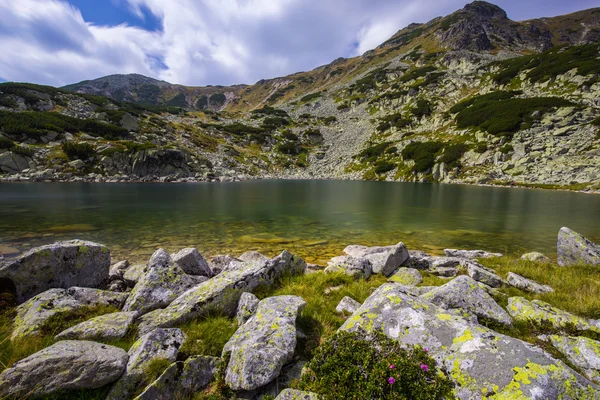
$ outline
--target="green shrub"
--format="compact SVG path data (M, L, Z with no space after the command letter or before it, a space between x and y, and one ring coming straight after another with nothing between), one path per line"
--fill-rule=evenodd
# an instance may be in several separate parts
M9 108L13 108L17 107L17 102L14 100L10 98L6 97L2 97L1 99L0 97L0 106L6 107Z
M380 120L381 121L377 128L378 131L383 132L387 130L391 127L394 127L398 129L401 129L410 125L412 121L406 118L403 118L401 113L397 113L382 117Z
M225 104L226 100L226 98L225 94L221 93L215 93L210 96L209 99L211 105L221 106Z
M28 147L18 145L11 148L10 149L11 152L18 154L25 157L32 157L34 154L34 150Z
M275 116L277 117L269 117L264 119L262 124L261 127L266 130L274 130L280 127L289 125L291 123L285 118Z
M485 153L488 149L488 147L486 143L480 142L482 143L478 143L475 149L475 152L479 154Z
M378 83L383 82L386 78L388 71L385 69L390 65L387 63L382 66L374 70L367 74L362 78L356 81L353 87L353 92L364 93L372 89L376 88Z
M600 126L600 117L597 118L591 122L591 125L598 126Z
M150 142L141 143L130 141L121 141L120 144L124 145L129 153L135 153L139 151L151 149L153 149L157 147L156 145Z
M407 82L411 80L417 79L426 75L430 72L435 71L435 67L431 66L424 66L426 67L417 68L410 71L405 74L401 77L398 79L402 82Z
M8 149L16 145L15 144L12 140L11 140L5 137L1 136L0 137L0 149Z
M388 161L380 160L382 161L378 161L375 165L375 173L379 174L388 172L396 168L396 164Z
M196 103L196 108L200 110L203 110L208 107L208 97L205 95L204 95L199 98L198 99Z
M496 91L483 95L475 96L469 99L461 101L454 106L449 110L452 113L458 113L461 111L477 102L490 102L496 100L504 100L512 98L517 95L523 94L521 91Z
M506 144L498 150L503 154L507 154L513 151L515 151L514 150L513 146L509 144Z
M460 143L456 144L452 144L446 147L440 161L444 163L448 166L452 168L457 167L460 159L468 149L467 145Z
M284 130L281 134L287 140L296 142L299 140L298 136L288 129Z
M415 142L411 143L402 150L402 157L406 160L414 160L416 164L412 167L414 172L427 172L434 166L437 153L444 147L443 143L432 141L426 142Z
M318 393L324 400L351 399L397 399L426 400L451 398L453 386L445 375L439 373L436 363L423 348L417 346L406 349L398 342L388 338L380 332L375 332L366 339L361 333L342 332L337 333L318 348L313 358L307 365L307 373L303 375L299 385L301 389Z
M393 142L384 142L379 144L373 145L361 151L358 156L362 161L366 161L373 162L377 160Z
M168 106L175 107L185 108L188 106L185 94L181 93L180 93L168 101L167 101L166 105Z
M337 118L334 116L328 116L322 120L324 124L329 125L329 124L337 122Z
M429 101L422 99L418 99L416 105L413 109L412 107L411 113L416 117L420 119L424 116L430 116L432 111L431 107L431 103Z
M278 109L267 105L263 107L252 111L251 114L256 115L269 115L287 118L289 118L289 117L288 113L283 110Z
M322 96L322 92L318 92L310 94L304 96L299 100L302 102L309 102Z
M78 159L85 160L91 157L95 154L95 148L91 145L87 143L64 142L61 147L63 151L67 156L70 160Z
M337 107L338 111L339 109L340 111L349 109L350 107L347 103L343 103L338 106Z
M301 152L300 151L298 144L293 142L282 142L284 143L280 143L277 147L277 151L284 154L293 155L297 155Z

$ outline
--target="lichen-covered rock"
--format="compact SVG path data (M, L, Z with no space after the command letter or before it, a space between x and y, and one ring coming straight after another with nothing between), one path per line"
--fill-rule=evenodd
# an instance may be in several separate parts
M403 265L409 268L412 268L422 270L428 269L430 266L430 259L433 257L423 251L417 250L408 250L409 258L405 261Z
M227 255L217 255L210 261L209 266L213 275L214 276L219 274L225 271L235 270L244 268L245 263L241 260L231 256Z
M336 311L339 313L346 312L352 314L362 305L357 301L348 296L345 296L338 304L336 307Z
M356 258L363 258L368 260L371 264L373 273L389 276L405 262L409 259L409 254L405 245L401 241L397 244L392 246L374 247L370 247L354 245L347 246L344 250L345 253L350 256Z
M590 379L598 383L600 382L600 342L584 337L570 337L554 335L548 337L554 347L564 354L571 363L582 370L585 375Z
M50 288L67 288L75 286L90 287L99 287L108 281L110 262L110 252L108 248L100 244L78 240L71 240L34 248L15 260L5 262L0 268L0 278L10 279L16 287L17 301L21 303Z
M364 258L356 258L346 255L348 256L338 256L333 258L328 262L328 266L324 272L327 273L331 273L341 271L355 278L361 278L368 279L372 273L372 267L370 261Z
M432 289L422 296L422 298L444 308L457 309L464 310L481 317L493 320L502 324L509 325L512 323L512 319L506 311L496 303L490 295L478 286L477 282L465 275L458 277L447 283L439 287Z
M258 252L254 251L249 251L241 255L238 259L242 261L247 264L266 264L270 259L270 258Z
M526 253L521 256L521 259L540 263L544 263L546 264L551 263L551 259L544 255L544 254L537 252L528 252L530 253Z
M504 256L500 253L494 253L488 252L481 250L466 250L448 249L444 249L445 256L452 257L471 259L486 258L501 257Z
M39 333L40 329L45 325L48 320L56 315L68 313L85 307L102 306L111 306L121 308L128 295L124 293L118 293L86 288L71 288L69 289L51 289L35 296L24 303L17 307L17 314L15 318L13 331L11 336L11 340Z
M114 340L123 338L127 333L130 327L138 314L137 312L117 312L96 317L74 326L58 334L54 340Z
M224 347L222 357L230 359L226 372L225 381L232 390L254 390L267 384L278 376L283 365L292 359L296 343L296 319L306 304L302 298L295 296L278 296L265 299L260 302L255 315L245 324L240 327Z
M504 282L501 277L496 274L491 270L475 262L470 261L466 263L467 272L469 276L473 279L477 281L485 284L493 288L498 288L503 286Z
M140 317L139 332L144 334L158 327L171 327L205 314L211 311L216 311L224 314L233 316L236 310L238 301L243 292L250 292L261 284L272 284L277 278L287 274L296 275L303 275L307 264L300 258L285 251L276 257L268 261L265 265L255 264L248 265L243 263L240 268L226 271L195 287L183 293L166 308L161 310L156 310Z
M459 272L458 268L454 267L434 267L436 268L432 268L428 271L432 274L440 277L449 278L457 276Z
M205 276L210 278L212 275L211 269L203 257L196 248L185 248L176 253L171 256L172 260L187 274L192 275Z
M555 328L559 329L572 325L581 330L589 330L600 333L600 328L591 323L587 320L552 306L549 304L540 300L534 300L530 301L522 297L512 297L508 299L508 305L507 309L510 315L517 321L531 321L539 323L548 322Z
M180 329L174 328L169 329L157 329L144 335L133 344L128 353L129 357L125 371L121 378L113 386L108 395L107 400L122 400L129 399L133 393L143 385L149 383L144 381L144 376L145 370L152 361L156 359L170 360L172 362L176 361L179 350L185 339L184 333Z
M194 276L188 275L176 264L172 262L168 253L164 249L159 249L152 256L144 273L131 292L127 301L123 309L125 311L135 311L144 314L157 309L166 307L182 293L208 279L202 276Z
M14 364L0 375L0 398L26 398L47 395L63 390L72 390L95 389L111 383L118 379L125 369L128 359L127 353L120 348L88 341L60 341Z
M523 277L515 273L509 272L507 279L508 284L519 289L529 292L534 293L546 293L554 291L550 286L541 284L532 280Z
M559 230L557 246L558 260L559 266L586 265L600 265L600 245L592 242L580 234L565 227L564 227Z
M117 280L122 280L123 278L124 271L129 267L129 261L125 260L116 263L110 266L108 280L112 282L112 281Z
M452 268L456 269L460 267L462 259L456 257L452 257L432 256L430 259L430 269L447 268Z
M260 301L256 296L248 292L243 292L238 303L236 314L236 319L239 325L243 324L254 315L257 309L258 305Z
M321 398L317 394L310 392L303 391L292 389L284 389L276 398L275 400L318 400Z
M135 264L128 267L123 273L123 278L129 287L134 287L143 275L146 268L146 264Z
M151 383L135 400L167 400L191 397L205 388L214 378L216 372L219 359L214 357L200 356L189 357L185 362L178 361L167 368L157 380Z
M406 293L397 284L389 283L378 288L344 324L340 329L348 331L366 331L381 330L389 337L408 345L417 345L427 347L430 353L449 373L452 380L456 383L455 394L460 400L481 399L487 393L498 399L518 398L523 399L547 399L552 400L594 398L599 388L560 361L552 357L541 349L523 341L497 333L485 327L473 323L455 314L450 313L423 299Z
M388 278L389 281L399 283L405 285L411 286L415 286L421 283L423 279L420 273L417 269L409 268L399 268L393 275Z

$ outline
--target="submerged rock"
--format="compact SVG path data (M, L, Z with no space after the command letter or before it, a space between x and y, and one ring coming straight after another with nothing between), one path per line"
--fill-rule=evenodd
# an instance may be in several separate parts
M176 253L171 256L172 259L186 274L204 276L211 278L212 274L211 270L208 264L196 248L185 248Z
M239 325L242 325L256 313L256 310L260 301L256 296L248 292L243 292L238 303L236 314L236 319Z
M348 296L345 296L338 304L336 307L336 310L338 313L347 312L351 314L355 312L361 305L358 301L355 300Z
M594 398L599 388L558 360L553 358L541 349L523 341L500 334L448 312L421 298L405 293L399 285L388 283L377 289L340 329L348 331L369 332L379 328L389 337L407 345L417 345L427 347L431 355L447 369L452 380L456 383L455 394L460 399L481 399L483 393L493 393L498 398L546 399L556 400L565 399Z
M284 364L292 359L296 345L296 319L306 304L302 298L295 296L278 296L265 299L260 302L255 315L245 324L240 327L224 347L222 357L230 359L226 372L225 381L232 390L254 390L267 384L278 376Z
M510 271L507 278L507 282L512 286L525 291L533 293L543 293L554 292L554 289L547 285L543 285L539 283L529 279L523 277Z
M488 252L481 250L468 250L448 249L444 249L445 256L452 257L471 259L486 258L501 257L504 256L500 253L494 253Z
M96 317L74 326L62 332L55 337L55 340L114 340L123 338L127 333L134 320L138 316L138 312L117 312Z
M580 234L565 227L564 227L559 230L557 246L558 260L559 266L586 265L600 265L600 245L592 242Z
M355 258L351 256L338 256L333 258L328 262L328 266L324 272L327 273L331 273L341 271L348 275L358 279L361 278L368 279L372 273L372 267L369 260L362 258Z
M588 378L596 382L600 382L600 342L584 337L569 337L554 335L549 337L552 344L562 353L563 353L572 364L581 369Z
M551 263L551 259L544 255L544 254L537 252L529 252L531 253L526 253L521 256L521 259L540 263Z
M284 389L276 398L275 400L319 400L320 398L319 396L311 392L302 391L293 389Z
M360 258L368 260L371 264L373 273L389 276L395 271L404 263L409 259L409 254L405 245L401 241L397 245L378 247L370 247L355 245L348 246L343 250L346 254L354 258Z
M71 240L52 244L32 249L19 258L0 265L0 278L5 278L11 280L16 288L17 301L21 303L48 289L55 288L67 288L75 286L90 287L99 287L108 281L110 262L110 252L108 248L100 244L78 240Z
M421 283L423 279L420 273L417 269L409 268L400 268L393 275L388 278L389 281L399 283L405 285L411 286L415 286Z
M5 398L15 397L20 398L48 395L61 390L72 390L95 389L111 383L118 379L125 369L128 359L127 353L120 348L88 341L60 341L14 364L0 375L0 397Z

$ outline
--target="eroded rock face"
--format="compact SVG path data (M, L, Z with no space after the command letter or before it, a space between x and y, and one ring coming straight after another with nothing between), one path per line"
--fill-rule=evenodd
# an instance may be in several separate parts
M368 260L371 264L373 273L389 276L404 263L409 259L409 254L405 245L401 242L394 246L372 247L353 245L348 246L343 250L346 254L354 258L362 258Z
M411 286L415 286L421 283L423 279L420 273L417 269L409 268L399 268L393 275L388 278L389 281L406 285Z
M74 326L62 332L55 337L55 340L114 340L123 338L127 333L130 327L138 314L137 312L119 312L104 315L97 317L91 319Z
M355 258L351 256L338 256L333 258L328 262L328 266L324 272L327 273L331 273L341 271L348 275L358 279L361 278L368 279L372 273L372 267L370 261L364 258Z
M75 286L90 287L99 287L108 280L110 265L110 252L108 248L100 244L78 240L58 242L57 243L32 249L20 257L12 261L5 262L0 268L0 278L8 278L15 284L17 292L17 301L21 303L48 289L55 288L67 288Z
M211 311L215 311L234 316L239 298L243 292L250 292L261 284L271 284L277 278L286 274L299 275L304 274L307 264L300 258L284 250L279 256L269 260L265 265L257 264L248 265L244 263L241 268L226 271L211 279L183 293L164 310L156 310L145 315L140 318L139 331L142 335L158 327L170 327L188 321Z
M569 337L553 335L548 338L554 346L562 353L563 353L572 364L581 369L588 378L596 382L600 382L600 342L584 337Z
M260 302L255 315L245 324L240 327L225 346L223 350L223 357L230 357L225 379L228 386L234 390L254 390L267 384L278 376L283 365L292 359L296 343L296 319L306 304L302 298L295 296L278 296L265 299Z
M241 296L238 305L236 313L236 319L239 325L243 324L255 314L260 300L253 294L248 292L244 292Z
M499 334L489 329L469 321L455 314L450 313L423 299L406 293L399 285L390 283L379 287L340 329L350 331L369 331L380 329L389 337L409 345L425 346L436 360L447 368L453 381L457 384L455 393L459 399L480 399L483 393L495 393L498 398L559 399L593 398L597 392L598 387L540 349L520 340Z
M185 248L176 253L171 256L173 261L187 274L211 277L212 273L208 264L196 248Z
M445 249L444 252L448 257L452 257L472 259L485 258L502 257L502 253L492 253L481 250L467 250L449 249Z
M3 372L0 376L0 397L24 397L48 395L61 390L95 389L111 383L118 379L124 371L129 357L126 352L120 348L89 341L60 341L18 362Z
M528 292L535 293L546 293L555 291L550 286L541 284L532 280L523 277L510 271L507 278L507 282L512 286Z
M558 263L561 266L584 265L600 265L600 245L594 243L578 233L569 229L570 228L562 227L559 232L557 245Z
M276 398L276 400L320 400L319 396L311 392L302 391L293 389L284 389Z
M129 357L125 371L123 375L115 384L111 389L107 397L108 400L129 399L134 392L144 383L144 372L148 365L155 359L166 359L175 362L181 346L185 339L185 334L179 329L174 328L170 329L157 329L146 334L133 344L128 353Z

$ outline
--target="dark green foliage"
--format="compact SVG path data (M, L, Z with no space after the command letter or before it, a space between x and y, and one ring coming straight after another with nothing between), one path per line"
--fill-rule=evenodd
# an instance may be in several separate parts
M87 143L64 142L61 147L63 151L67 156L70 160L78 159L85 160L92 157L95 153L95 150L93 146Z
M425 87L432 84L438 83L440 78L446 75L446 73L444 72L435 72L427 75L425 79L421 82L417 84L411 86L411 87L415 88L419 89L417 88Z
M11 152L18 154L25 157L32 157L34 154L34 150L28 147L18 145L11 148L10 149Z
M115 110L109 109L99 108L95 111L99 113L103 112L107 114L107 118L111 123L116 124L120 123L121 120L126 113L125 111L121 110Z
M387 130L391 127L396 127L394 128L401 129L406 127L411 124L411 119L403 118L401 113L397 113L382 117L380 120L381 121L377 128L378 131L383 132Z
M399 98L408 94L408 90L391 90L393 91L388 91L380 95L378 99L386 99L391 100ZM374 98L372 102L376 101L375 100Z
M556 107L560 107L573 106L573 103L561 98L547 97L521 99L519 98L509 98L501 100L495 99L485 98L485 96L479 96L470 100L471 104L470 106L461 110L456 117L457 126L462 129L471 127L475 127L494 135L509 135L524 127L523 124L530 124L533 119L532 115L534 111L538 111L543 114Z
M0 106L9 108L13 108L17 107L17 102L13 99L7 97L3 97L1 98L0 99Z
M424 116L430 116L432 111L431 107L431 103L429 101L422 99L418 99L415 107L411 109L411 113L416 117L420 119Z
M281 153L289 155L297 155L300 153L300 149L297 143L293 142L282 142L284 143L280 143L277 147L277 150Z
M512 145L508 144L507 144L505 145L499 149L500 152L504 154L507 154L515 150Z
M482 143L478 143L475 149L475 152L480 154L485 153L488 149L488 147L486 143L480 142Z
M411 80L417 79L424 76L430 72L436 71L434 70L437 69L433 66L424 66L426 67L417 68L410 71L406 73L401 77L398 79L402 82L407 82Z
M349 109L350 107L347 103L343 103L341 104L337 107L338 111L339 109L340 111Z
M379 144L373 145L361 151L358 156L362 161L366 161L375 162L385 151L393 142L385 142Z
M267 99L269 102L273 102L277 100L282 97L284 97L287 92L290 91L296 87L293 84L281 89L279 89L276 91Z
M226 98L225 94L221 93L214 93L216 94L212 94L209 99L211 105L221 106L225 104L226 100Z
M337 118L334 116L328 116L322 120L324 124L329 125L329 124L337 122Z
M304 96L299 100L302 102L309 102L322 96L322 92L318 92L310 94Z
M166 103L168 107L169 106L176 107L185 108L188 106L186 98L184 94L180 93L171 99Z
M289 125L291 123L285 118L275 116L277 117L268 117L263 120L262 127L266 130L274 130L280 127Z
M13 141L5 137L1 136L0 137L0 149L9 149L16 145L15 144Z
M25 102L30 105L34 105L39 101L39 97L33 92L39 92L54 96L60 93L64 93L64 91L50 86L46 86L27 83L21 83L7 82L0 84L0 91L4 94L10 94L18 96L24 98Z
M124 145L129 153L135 153L139 151L145 150L157 148L155 147L157 146L150 142L141 143L130 141L123 141L119 143L123 145Z
M199 98L198 99L196 103L196 108L202 110L208 107L208 97L205 95L204 95Z
M600 117L597 118L590 123L595 126L600 126Z
M296 142L299 140L298 136L288 129L281 132L281 133L284 138L290 141L292 141Z
M385 154L397 154L398 152L398 151L397 147L393 146L391 147L390 147L385 150Z
M389 63L386 64L372 71L360 79L355 82L353 92L364 93L368 91L377 87L377 83L381 82L385 79L388 72L386 69Z
M154 101L160 96L161 91L159 86L154 84L150 84L146 83L139 86L136 90L139 98Z
M459 166L459 161L460 159L468 149L468 146L462 143L453 144L446 146L446 147L440 161L444 163L448 166L452 168Z
M388 338L382 332L375 332L365 339L361 333L350 333L342 331L337 333L318 348L313 358L307 365L307 373L302 376L299 386L303 390L311 391L320 395L324 400L353 399L390 399L433 400L451 398L453 386L445 375L438 373L436 362L420 346L405 348L398 342Z
M536 55L525 56L494 63L504 68L493 77L495 83L506 84L525 70L530 70L526 76L533 82L541 82L554 78L558 75L563 74L572 69L577 68L578 74L584 76L592 74L600 74L600 61L598 57L600 45L596 44L589 44L587 45L575 46L567 48L560 47L554 48Z
M409 144L406 148L402 150L402 157L406 160L414 160L415 164L413 168L413 172L426 172L434 166L437 153L444 147L443 143L434 141L429 141L427 142L414 142Z
M521 91L497 91L482 95L476 96L458 103L449 110L452 113L457 113L472 105L477 102L491 102L495 100L504 100L509 99L517 95L523 94Z
M288 112L266 105L265 106L259 109L253 110L251 113L254 115L268 115L289 118Z
M312 118L312 115L308 113L304 113L300 115L299 118L304 119L308 119Z
M235 135L242 136L252 134L261 134L265 131L263 128L259 128L246 125L237 122L229 125L219 126L218 127L228 133Z
M388 172L396 168L396 164L388 161L382 160L381 160L375 163L375 173L379 174Z

